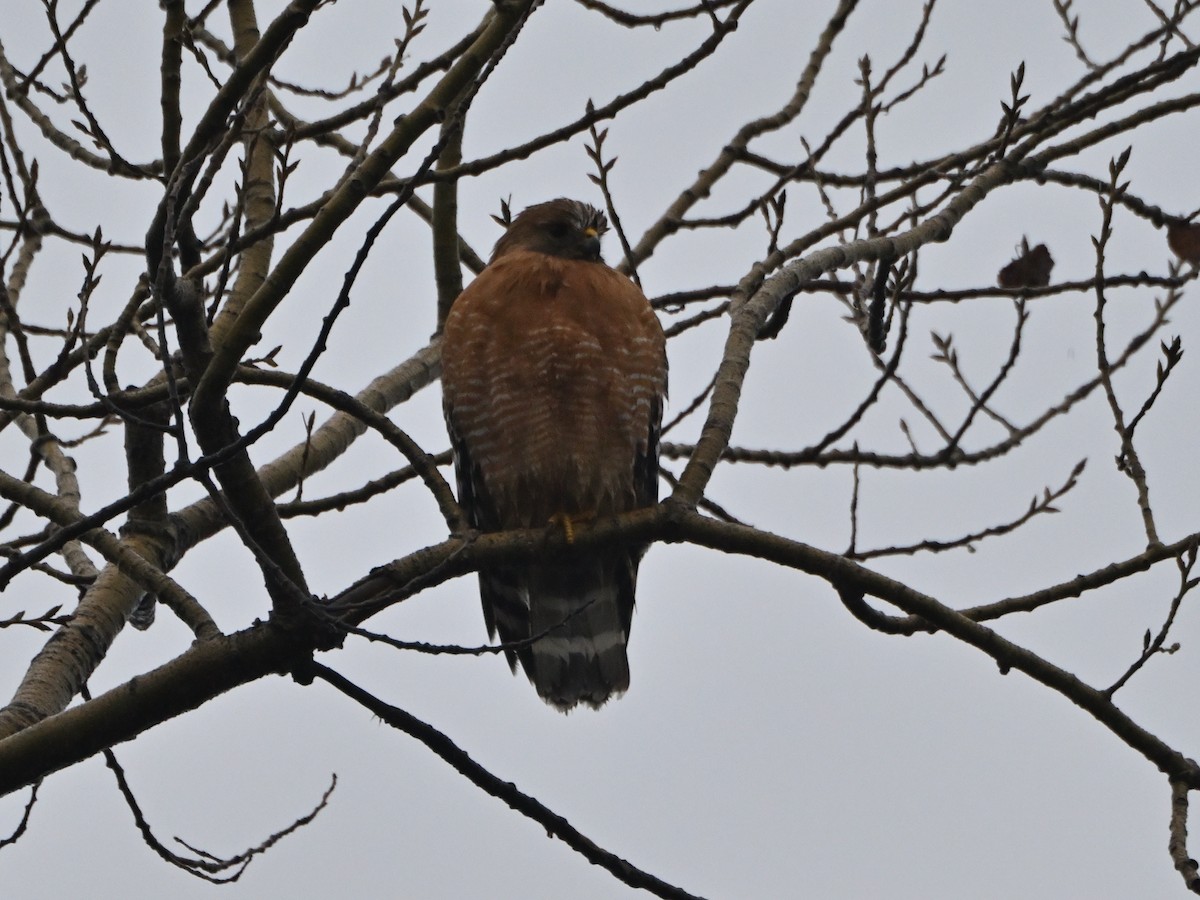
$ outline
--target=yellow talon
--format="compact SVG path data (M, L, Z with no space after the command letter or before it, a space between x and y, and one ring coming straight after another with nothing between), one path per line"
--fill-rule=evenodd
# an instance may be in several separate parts
M564 538L568 544L574 544L575 534L574 524L569 514L563 513L559 513L552 516L549 521L551 525L558 525L563 529Z

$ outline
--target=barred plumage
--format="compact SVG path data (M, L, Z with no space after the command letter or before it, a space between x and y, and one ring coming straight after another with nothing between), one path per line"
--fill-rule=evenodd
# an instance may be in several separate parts
M497 244L489 264L455 301L446 321L442 351L444 408L453 447L461 502L475 527L485 531L537 527L621 513L657 502L658 441L667 377L664 333L650 305L638 287L599 259L599 238L607 227L603 214L584 203L561 199L530 207L515 218ZM519 663L543 699L565 712L581 702L596 708L629 686L626 652L638 565L645 547L629 546L586 551L569 549L558 557L480 572L481 598L489 634L509 644L544 636L508 656L512 668Z

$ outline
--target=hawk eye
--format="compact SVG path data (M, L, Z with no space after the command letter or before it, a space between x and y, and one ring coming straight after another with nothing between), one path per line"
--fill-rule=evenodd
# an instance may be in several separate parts
M569 224L561 222L552 222L547 225L547 230L551 236L557 239L565 238L569 235L571 228Z

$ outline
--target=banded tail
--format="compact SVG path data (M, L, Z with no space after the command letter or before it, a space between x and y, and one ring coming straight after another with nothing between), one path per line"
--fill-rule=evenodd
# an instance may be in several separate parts
M490 634L498 632L503 643L514 643L543 635L529 645L507 654L514 671L518 661L541 698L565 713L580 703L596 708L628 689L630 681L627 647L634 597L637 563L628 551L615 550L547 564L534 565L522 570L502 570L480 575L481 591Z

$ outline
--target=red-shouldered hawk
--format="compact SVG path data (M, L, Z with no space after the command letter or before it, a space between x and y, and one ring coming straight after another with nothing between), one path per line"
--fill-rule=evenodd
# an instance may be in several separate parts
M660 425L668 378L664 332L642 290L603 262L598 249L608 222L599 210L574 200L558 199L532 206L516 217L496 245L490 263L454 302L445 323L442 356L444 409L453 447L460 502L474 527L484 531L543 527L553 522L570 530L571 522L620 513L656 503ZM564 712L581 702L595 708L630 685L626 648L631 622L638 565L645 546L615 546L588 550L569 549L552 557L480 571L481 600L489 635L509 644L544 636L506 655L514 672L518 661L542 698Z

